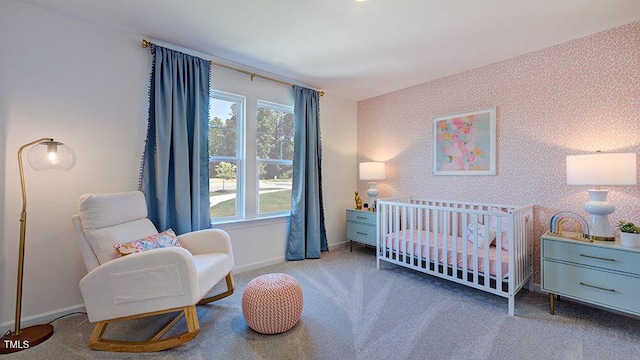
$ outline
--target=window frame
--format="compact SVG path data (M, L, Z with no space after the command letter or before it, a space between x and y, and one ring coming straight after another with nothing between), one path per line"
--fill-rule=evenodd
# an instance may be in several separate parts
M246 137L246 96L231 93L219 90L211 89L209 96L211 100L215 99L237 103L236 114L236 153L235 157L227 156L213 156L209 155L209 164L215 161L219 162L224 161L233 161L236 165L236 189L235 216L231 216L214 218L210 217L210 223L215 224L240 220L245 220L245 209L246 195L245 191L246 167L245 165L246 161L245 141ZM209 153L209 148L206 152Z
M262 163L266 164L283 165L290 165L293 169L293 159L289 160L277 159L266 159L258 158L257 150L255 156L256 161L255 168L255 177L256 183L255 194L256 198L255 211L256 218L261 218L279 216L289 216L291 212L291 209L285 211L281 211L261 213L260 210L260 199L259 195L260 187L260 181L258 169L258 165ZM292 114L294 117L294 127L295 125L295 118L294 107L278 103L258 99L256 102L256 133L257 131L257 123L258 121L257 116L259 108L264 108L276 111L284 112ZM294 142L295 144L295 137Z

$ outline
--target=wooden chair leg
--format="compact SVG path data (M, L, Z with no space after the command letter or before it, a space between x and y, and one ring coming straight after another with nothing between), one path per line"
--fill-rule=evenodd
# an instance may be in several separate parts
M103 336L105 331L108 324L108 322L104 321L99 321L95 326L89 338L89 345L91 348L91 344L94 343L98 342Z
M227 291L207 298L204 298L197 303L197 305L201 305L216 301L229 296L234 293L234 285L232 275L230 271L225 278L226 281Z
M164 336L168 330L169 330L180 320L184 317L185 317L185 311L181 311L175 318L170 321L161 329L153 336L147 341L153 341L158 340Z
M199 332L199 324L195 305L191 305L183 308L172 309L127 317L105 321L98 322L89 338L88 345L91 349L104 351L121 352L151 352L163 350L174 347L187 342L194 338ZM180 311L177 317L171 321L156 334L146 341L139 342L112 340L103 338L106 328L109 323L174 312ZM187 331L183 333L170 337L164 339L160 339L168 330L180 320L184 315L187 325Z
M89 338L88 345L91 349L104 351L121 352L151 352L163 350L174 347L189 341L195 337L199 332L200 328L195 305L185 307L166 310L98 322L95 326ZM111 323L168 313L180 311L180 313L170 321L161 329L148 340L139 342L112 340L103 338L107 326ZM216 301L231 295L235 289L232 275L230 271L225 278L227 290L224 292L201 300L197 305L200 305ZM167 338L161 338L184 316L187 326L187 331L181 334Z

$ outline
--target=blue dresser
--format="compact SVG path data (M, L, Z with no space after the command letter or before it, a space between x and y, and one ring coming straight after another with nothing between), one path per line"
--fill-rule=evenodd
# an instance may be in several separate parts
M551 314L555 313L555 296L561 296L635 315L640 315L640 249L622 247L618 241L603 241L585 242L572 240L546 233L541 237L541 284L542 290L549 293Z
M361 210L347 209L346 212L346 239L350 241L351 251L354 241L360 243L376 247L376 238L377 216L376 212L369 212Z

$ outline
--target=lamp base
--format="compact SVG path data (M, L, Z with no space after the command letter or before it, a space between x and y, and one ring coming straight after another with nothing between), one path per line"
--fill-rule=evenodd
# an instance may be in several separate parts
M588 191L591 200L583 204L583 210L590 214L590 222L589 226L590 230L590 239L600 241L615 241L610 225L608 215L614 212L615 208L613 205L607 202L607 198L608 190L588 190Z
M613 236L604 236L592 235L589 237L591 240L602 241L615 241L615 237Z
M373 208L378 194L377 185L375 181L371 181L368 183L369 187L367 191L367 195L369 196L369 208Z
M37 345L47 340L53 335L54 329L53 325L47 324L40 324L21 329L20 334L16 335L12 333L6 336L2 337L0 344L0 354L5 354L12 353L28 349Z

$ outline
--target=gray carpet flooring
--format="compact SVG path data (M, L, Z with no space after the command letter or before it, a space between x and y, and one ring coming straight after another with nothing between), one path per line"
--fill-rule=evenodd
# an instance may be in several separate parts
M88 349L86 343L93 326L84 315L71 316L55 321L55 334L46 342L28 350L6 356L7 359L171 359L175 358L186 359L640 359L640 318L613 313L565 300L556 303L556 316L548 313L548 297L540 293L522 290L516 299L516 317L508 317L506 299L386 263L382 270L376 270L374 249L354 245L354 251L341 247L323 254L321 259L285 263L236 275L236 293L226 299L198 308L201 331L194 340L173 349L149 354L105 353ZM251 330L243 319L241 308L242 292L249 281L258 275L275 272L288 273L298 280L304 291L304 307L300 322L288 332L275 335L262 335ZM125 339L140 339L166 320L153 317L110 327L106 335ZM177 327L184 328L184 319Z

